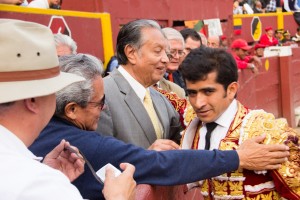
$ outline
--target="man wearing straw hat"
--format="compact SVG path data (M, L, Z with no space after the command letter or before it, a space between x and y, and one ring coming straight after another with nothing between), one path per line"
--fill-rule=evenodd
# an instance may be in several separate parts
M45 157L42 165L39 161L42 159L33 155L27 148L38 136L40 132L47 124L55 111L56 103L55 93L66 86L85 79L74 74L64 73L60 72L53 36L51 30L44 26L36 23L7 19L0 19L0 54L1 58L0 69L0 155L1 162L0 171L0 195L1 199L9 200L12 199L31 200L40 199L47 200L70 199L74 200L82 198L79 192L70 182L77 178L83 172L84 162L77 155L66 150L70 145L67 141L63 140ZM133 166L131 176L134 170Z

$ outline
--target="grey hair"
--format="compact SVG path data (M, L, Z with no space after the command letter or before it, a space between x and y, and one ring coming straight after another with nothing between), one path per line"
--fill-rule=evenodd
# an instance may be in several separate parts
M103 71L103 65L101 61L95 57L91 55L85 54L78 54L74 55L70 55L59 57L59 63L61 71L78 75L83 77L87 80L81 82L77 82L72 84L68 86L56 93L56 107L55 116L64 116L65 112L64 113L65 106L69 103L74 102L82 107L86 107L91 98L94 91L92 85L95 78L102 75Z
M127 64L128 60L128 59L125 54L124 50L127 45L130 45L137 49L140 49L144 41L141 33L142 29L149 28L153 28L159 30L164 35L159 25L156 21L143 19L138 20L132 21L124 25L119 32L119 33L117 37L117 57L119 64Z
M59 33L58 34L54 34L54 38L56 47L60 45L65 45L69 47L70 47L70 48L72 52L72 54L76 54L77 52L77 45L75 41L70 37L66 35Z
M168 27L164 28L162 30L168 40L178 40L182 42L183 46L185 46L184 38L183 38L182 34L178 31L172 28Z
M0 117L1 115L1 114L5 114L6 111L11 108L11 105L12 107L15 103L15 101L11 102L3 103L0 103Z

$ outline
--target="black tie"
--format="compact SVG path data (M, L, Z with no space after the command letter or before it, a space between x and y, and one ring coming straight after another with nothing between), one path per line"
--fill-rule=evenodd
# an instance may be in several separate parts
M205 150L209 150L210 148L210 140L212 131L213 131L218 124L214 122L210 122L212 123L208 123L206 124L207 132L205 138Z

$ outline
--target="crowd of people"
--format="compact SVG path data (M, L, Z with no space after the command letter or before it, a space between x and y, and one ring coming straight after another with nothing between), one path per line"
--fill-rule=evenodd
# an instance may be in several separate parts
M300 9L300 1L298 0L282 0L284 1L278 0L234 0L233 3L233 14L243 14L264 13L273 13L278 11L279 10L283 12L298 12Z
M187 184L188 189L199 187L204 199L300 199L300 183L299 133L288 126L287 122L281 119L275 119L273 115L262 110L250 110L237 100L239 70L250 70L257 75L262 65L261 59L266 47L295 44L300 41L300 26L293 38L287 30L280 29L273 31L273 27L265 27L266 32L257 43L251 46L243 39L237 39L228 44L227 36L203 36L193 29L185 28L179 31L170 27L163 28L154 20L141 19L129 22L121 27L116 42L116 52L105 71L102 61L95 56L84 53L78 53L77 44L71 37L59 33L53 35L48 27L32 22L9 19L0 19L1 54L2 60L0 67L0 92L5 95L0 95L0 157L5 161L0 167L0 197L6 199L123 199L130 200L135 199L136 184L167 185ZM254 5L253 10L266 11L274 1L234 1L243 13ZM112 169L107 169L105 182L100 184L94 173L109 162L121 170L122 174L116 177ZM62 0L32 0L28 6L43 3L48 8L61 5ZM20 0L11 3L25 6L27 1ZM8 3L8 0L0 0L0 3ZM243 8L247 4L251 6Z

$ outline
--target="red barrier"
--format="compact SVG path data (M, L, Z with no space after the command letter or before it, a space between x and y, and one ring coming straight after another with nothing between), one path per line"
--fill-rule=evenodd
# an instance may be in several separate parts
M4 4L0 4L0 18L21 19L26 21L30 21L35 22L49 26L54 33L58 33L58 32L69 35L77 42L78 48L78 52L83 53L88 53L93 55L101 59L102 61L107 63L110 58L113 54L112 36L110 20L110 15L106 13L94 13L80 12L60 10L48 9L40 9L23 7L11 5Z
M143 184L141 184L137 186L136 191L136 200L202 200L204 199L201 193L199 188L194 188L186 192L186 187L185 185L175 186L154 186Z
M282 117L286 118L290 126L295 127L295 108L300 106L300 48L293 48L291 56L277 56L262 59L263 68L259 69L260 73L257 75L252 74L251 70L243 70L239 72L239 81L240 87L237 98L246 106L252 109L263 109L274 114L278 118Z

